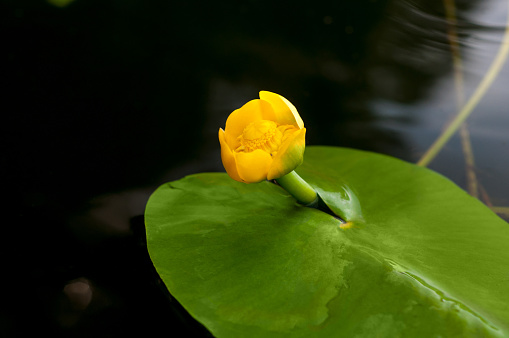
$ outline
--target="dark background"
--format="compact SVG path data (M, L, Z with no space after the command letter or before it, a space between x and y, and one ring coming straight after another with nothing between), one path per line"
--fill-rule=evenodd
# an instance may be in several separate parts
M197 172L223 171L217 138L218 128L223 127L229 113L257 96L259 90L270 90L286 97L295 104L307 126L307 143L352 147L385 153L415 162L439 133L439 127L421 124L418 105L429 97L430 88L444 77L451 77L452 66L442 1L351 0L347 1L205 1L77 0L62 7L42 1L0 1L2 50L1 56L3 136L2 166L8 170L5 178L8 203L5 212L0 337L15 337L48 334L52 337L121 337L126 335L155 336L188 336L190 332L205 333L166 292L149 260L144 241L143 210L149 195L161 183ZM464 186L461 152L457 138L434 167ZM374 97L397 105L400 113L385 115L373 106ZM444 112L455 104L454 98L441 105L440 125L451 117ZM457 2L458 8L468 13L475 1ZM418 143L405 140L403 129L420 137ZM473 28L465 24L459 38L468 38ZM498 201L505 202L505 194L498 194Z

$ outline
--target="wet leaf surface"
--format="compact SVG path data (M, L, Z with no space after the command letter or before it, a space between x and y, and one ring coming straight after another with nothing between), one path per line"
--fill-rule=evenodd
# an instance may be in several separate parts
M509 226L486 207L445 178L429 170L383 155L344 148L307 147L304 165L296 171L313 185L330 208L349 223L343 224L332 216L320 211L300 206L283 189L269 182L247 185L232 180L225 174L211 173L194 175L161 186L150 199L145 212L148 248L156 269L171 293L192 315L218 337L343 336L412 337L449 336L503 336L509 333L509 254Z

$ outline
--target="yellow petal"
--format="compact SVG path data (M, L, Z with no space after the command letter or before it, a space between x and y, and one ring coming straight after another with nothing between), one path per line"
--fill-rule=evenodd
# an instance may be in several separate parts
M271 104L275 114L275 121L280 125L293 125L300 129L304 128L304 124L302 119L296 109L292 103L282 96L268 91L261 91L259 95L261 99L270 103Z
M250 101L240 108L232 112L226 121L225 132L225 138L231 150L236 149L241 145L237 138L240 136L247 125L252 122L264 119L263 115L273 113L273 109L270 103L258 99Z
M244 182L240 177L238 173L237 167L234 155L226 142L225 138L225 134L224 130L220 127L218 134L219 139L221 148L221 157L223 165L229 176L233 179L240 182Z
M303 160L305 145L305 135L306 129L304 128L294 132L293 134L288 137L286 141L282 144L277 153L273 158L273 161L268 173L267 178L269 180L276 179L289 173L299 166Z
M260 149L254 150L256 151L246 153L242 152L236 153L235 154L239 176L247 183L255 183L260 182L267 179L267 174L272 162L272 157L266 152Z

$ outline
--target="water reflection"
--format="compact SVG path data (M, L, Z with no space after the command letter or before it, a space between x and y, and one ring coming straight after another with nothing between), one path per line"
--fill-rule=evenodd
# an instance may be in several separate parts
M93 291L89 281L83 277L69 282L63 289L63 296L59 305L58 318L59 323L64 327L72 327L78 322L83 313L91 303L93 295Z
M472 96L485 76L503 43L507 18L507 1L497 0L475 6L449 1L442 1L422 3L406 1L397 1L392 3L382 24L369 63L368 77L373 95L370 101L371 112L382 118L378 121L379 129L396 132L412 150L405 159L416 162L458 112L460 107ZM509 70L507 66L501 70L496 79L468 120L468 126L476 175L480 191L478 195L487 205L507 205L509 201L506 191L509 186L502 172L509 164L507 157L502 155L508 151L509 135L506 131L509 124L509 117L505 108L508 99L504 89L509 87ZM466 175L465 150L458 134L450 140L429 166L442 173L466 189L468 184ZM444 5L454 5L455 23L447 14ZM454 60L454 47L457 43L459 59ZM455 34L451 36L451 26Z

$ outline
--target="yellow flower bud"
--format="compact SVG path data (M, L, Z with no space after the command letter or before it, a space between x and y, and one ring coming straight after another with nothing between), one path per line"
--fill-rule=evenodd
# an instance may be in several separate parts
M221 147L221 156L223 164L230 177L240 182L249 183L254 183L266 180L277 179L291 172L302 163L305 146L305 128L302 120L293 104L280 95L266 91L260 91L260 98L250 101L240 108L232 112L226 122L225 130L219 128L219 139Z

